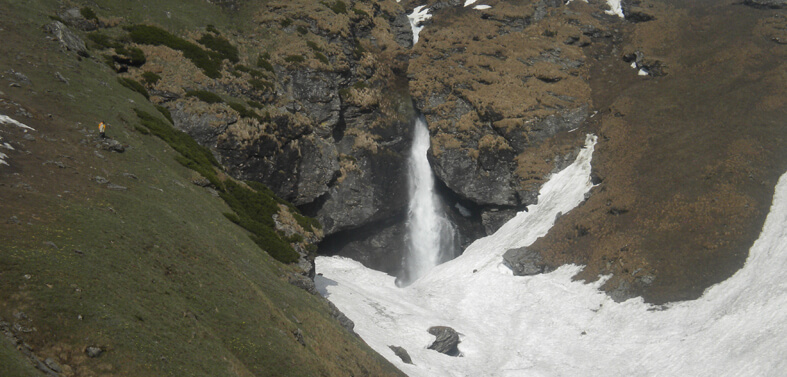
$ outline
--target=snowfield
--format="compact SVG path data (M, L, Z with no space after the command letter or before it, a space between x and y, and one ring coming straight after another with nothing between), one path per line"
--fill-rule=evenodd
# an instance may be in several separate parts
M598 290L605 278L588 285L570 280L582 267L569 264L547 274L519 278L502 264L502 255L507 249L529 245L547 232L559 213L566 213L581 203L590 188L590 163L596 137L588 136L586 145L572 165L552 177L541 189L538 204L519 214L493 235L477 240L459 257L436 267L407 288L397 288L392 276L363 267L360 263L341 257L318 257L316 281L319 291L355 322L355 331L373 348L410 376L783 376L787 366L787 284L783 276L787 263L787 173L779 180L770 213L744 267L729 279L708 289L700 299L672 304L665 308L651 307L638 298L617 304ZM460 357L451 357L426 348L435 340L426 330L437 325L450 326L461 334ZM406 364L389 349L390 345L404 347L412 358L414 365Z

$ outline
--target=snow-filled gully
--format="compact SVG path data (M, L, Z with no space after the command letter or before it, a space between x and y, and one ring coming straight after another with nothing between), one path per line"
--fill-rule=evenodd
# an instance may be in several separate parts
M548 231L558 213L566 213L580 203L590 188L590 163L596 137L588 136L586 145L572 165L555 175L542 187L538 204L519 214L493 235L477 240L459 257L436 267L407 288L396 288L394 277L363 267L360 263L341 257L318 257L316 283L320 291L356 323L355 330L369 345L410 376L781 376L787 368L787 286L782 274L787 266L787 173L779 179L770 213L744 267L728 280L710 288L697 300L674 303L663 309L650 306L638 298L617 304L598 289L605 279L588 285L570 279L582 267L569 264L547 274L517 278L502 263L502 255L507 249L529 245ZM452 357L427 349L434 339L426 330L435 325L450 326L461 334L460 357ZM389 348L389 344L406 348L414 364L405 364Z

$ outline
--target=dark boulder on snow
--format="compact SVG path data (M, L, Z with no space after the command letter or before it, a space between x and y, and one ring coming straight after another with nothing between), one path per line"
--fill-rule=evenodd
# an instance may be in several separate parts
M458 345L460 342L459 335L453 328L445 326L433 326L428 329L429 333L436 336L436 339L428 348L447 355L456 357L460 355L460 351L458 349Z
M522 276L533 275L548 272L548 267L544 262L542 256L537 251L531 250L525 247L521 247L523 248L511 249L505 252L503 256L504 262L507 266L513 270L515 276Z
M782 9L787 8L787 0L743 0L743 4L757 8L778 9Z
M389 348L399 357L407 364L413 364L411 358L408 353L404 348L397 346L390 345Z

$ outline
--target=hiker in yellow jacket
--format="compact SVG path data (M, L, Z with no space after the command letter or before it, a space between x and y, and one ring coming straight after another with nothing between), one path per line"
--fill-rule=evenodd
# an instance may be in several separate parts
M105 138L105 130L106 126L104 122L102 121L101 120L98 126L99 128L100 136L101 138Z

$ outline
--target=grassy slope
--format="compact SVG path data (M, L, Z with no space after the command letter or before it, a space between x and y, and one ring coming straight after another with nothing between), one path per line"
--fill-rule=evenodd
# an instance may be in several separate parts
M383 375L399 373L329 316L326 302L286 283L286 268L261 251L242 230L221 215L229 210L223 201L189 182L195 175L174 161L175 153L159 139L134 132L134 106L156 113L142 96L120 86L100 58L78 60L74 54L60 52L55 42L47 40L40 28L56 10L56 1L11 1L0 4L4 41L0 49L0 67L25 73L33 84L11 89L4 79L1 111L37 129L34 142L21 141L22 131L1 125L4 139L16 141L17 151L9 154L11 167L0 167L0 232L4 241L0 246L0 319L35 330L15 333L42 359L50 357L77 375L153 376L158 375ZM234 21L202 1L183 1L179 8L150 1L143 5L121 1L103 1L98 16L123 14L133 21L167 21L172 31L213 24L222 29ZM0 350L0 376L26 375L27 361L4 344ZM129 146L123 155L96 149L95 125L101 118L109 123L108 135ZM84 348L95 344L107 350L100 358L86 358ZM128 190L112 191L92 180L99 175ZM33 117L17 116L11 101L21 104ZM306 345L302 347L292 332L301 329ZM55 71L70 79L69 85L55 80ZM59 168L46 161L60 161L67 167ZM14 215L22 224L5 222Z

